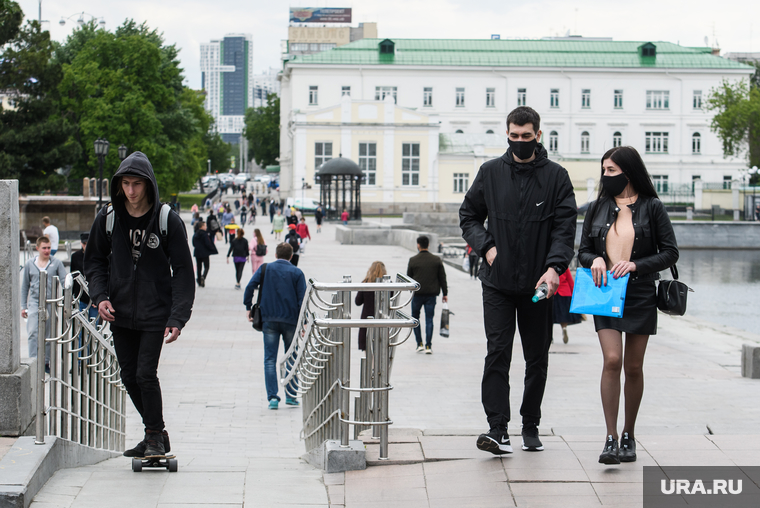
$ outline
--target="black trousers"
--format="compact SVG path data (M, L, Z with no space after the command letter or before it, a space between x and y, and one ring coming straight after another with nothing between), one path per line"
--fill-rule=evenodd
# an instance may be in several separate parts
M478 272L480 257L477 253L473 252L469 254L469 261L470 267L469 271L471 277L478 277Z
M209 260L209 256L204 257L196 257L197 269L197 278L199 279L203 278L204 279L206 278L209 270L210 265Z
M163 343L163 331L142 331L112 326L114 345L121 370L122 381L135 407L142 417L145 428L152 431L163 431L165 427L163 418L162 405L162 396L157 371L160 355Z
M290 261L294 266L297 266L299 261L300 255L298 254L293 254L293 255Z
M236 278L237 284L239 284L242 277L243 271L246 263L245 262L235 262Z
M498 426L506 427L511 417L509 376L516 325L519 329L525 361L526 361L523 399L520 411L523 423L539 424L541 416L541 405L547 377L548 357L552 331L552 317L553 301L544 299L536 303L531 302L532 294L522 295L509 295L483 284L484 321L487 340L487 351L482 382L482 402L491 428Z

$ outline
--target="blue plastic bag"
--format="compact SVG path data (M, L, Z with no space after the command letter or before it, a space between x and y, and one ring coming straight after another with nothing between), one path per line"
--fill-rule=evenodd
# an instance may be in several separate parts
M629 274L615 280L608 270L607 275L607 286L595 287L590 268L577 268L575 282L570 309L570 313L585 314L623 318L625 298Z

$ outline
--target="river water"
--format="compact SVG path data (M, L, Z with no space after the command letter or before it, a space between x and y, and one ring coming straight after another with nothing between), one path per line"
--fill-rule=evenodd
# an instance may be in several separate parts
M746 330L755 333L760 333L760 250L681 250L678 263L679 279L694 289L695 293L689 293L686 317L694 316L705 320ZM671 278L670 272L662 272L662 278Z

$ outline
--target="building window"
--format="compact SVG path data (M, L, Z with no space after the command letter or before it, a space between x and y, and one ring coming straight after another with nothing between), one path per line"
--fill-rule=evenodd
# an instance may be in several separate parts
M696 132L692 134L692 154L701 154L701 137L700 133Z
M362 185L376 185L376 143L359 143L359 166L363 173L362 180Z
M464 133L463 132L463 130L459 129L458 128L455 132L455 133L460 134Z
M318 86L309 86L309 105L318 105Z
M453 177L454 188L453 193L466 193L469 188L469 173L454 173Z
M465 89L463 88L456 88L456 99L455 103L456 107L464 107L465 105Z
M494 134L494 131L489 129L489 130L486 131L486 134Z
M732 177L731 175L724 175L723 178L723 189L731 189Z
M291 46L291 50L294 51L308 51L309 49L309 44L307 43L293 43Z
M527 101L527 92L526 88L518 88L517 91L517 106L525 106Z
M693 95L693 109L702 109L702 91L700 90L694 90Z
M424 87L423 90L423 106L426 107L432 107L432 97L433 91L432 87Z
M315 142L315 170L325 162L332 159L332 142Z
M551 89L550 92L550 107L553 108L559 108L559 89Z
M495 107L495 88L486 88L486 107Z
M317 43L310 43L309 46L309 50L312 51L319 51L319 46L321 46Z
M386 96L390 95L393 97L394 103L397 103L397 87L385 86L375 86L375 100L378 101L384 100Z
M668 153L668 132L645 132L645 149L646 153Z
M618 131L613 134L613 148L619 147L622 146L622 134Z
M323 43L319 45L319 47L320 51L324 51L332 49L336 47L336 44L334 43Z
M581 104L582 108L589 108L591 107L590 103L591 91L590 89L582 89L582 99Z
M555 131L551 131L549 135L549 152L553 153L557 153L558 151L558 133Z
M351 94L351 87L349 86L342 86L341 95L342 96L350 96Z
M402 186L415 186L419 185L420 149L419 143L402 143Z
M648 90L646 93L646 109L655 109L653 110L669 109L669 91Z
M585 154L590 153L590 137L589 132L585 131L581 133L581 153Z
M617 109L622 109L623 107L623 90L614 90L614 108Z
M668 193L668 175L652 175L652 178L655 189L658 193Z

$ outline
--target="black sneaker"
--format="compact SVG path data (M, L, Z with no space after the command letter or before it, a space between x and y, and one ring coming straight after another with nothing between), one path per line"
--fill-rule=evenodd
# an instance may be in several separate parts
M620 441L619 458L620 462L636 462L636 443L634 438L630 437L628 432L624 432L622 436Z
M144 440L137 444L134 448L127 450L123 453L123 456L128 457L144 457L147 446L146 441ZM169 453L171 449L170 445L170 441L168 433L164 430L162 433L164 448L165 453Z
M491 429L487 434L481 434L477 440L477 448L481 450L490 452L496 455L508 454L513 452L509 436L506 428L500 428L496 427Z
M534 424L524 424L522 431L522 450L527 451L543 451L544 449L543 445L539 438L538 427Z
M166 455L162 434L159 432L147 431L144 440L146 444L145 455L146 458L158 457L162 457Z
M612 435L610 435L606 438L604 449L602 453L599 458L599 463L606 464L620 464L619 451L618 441L614 439Z

